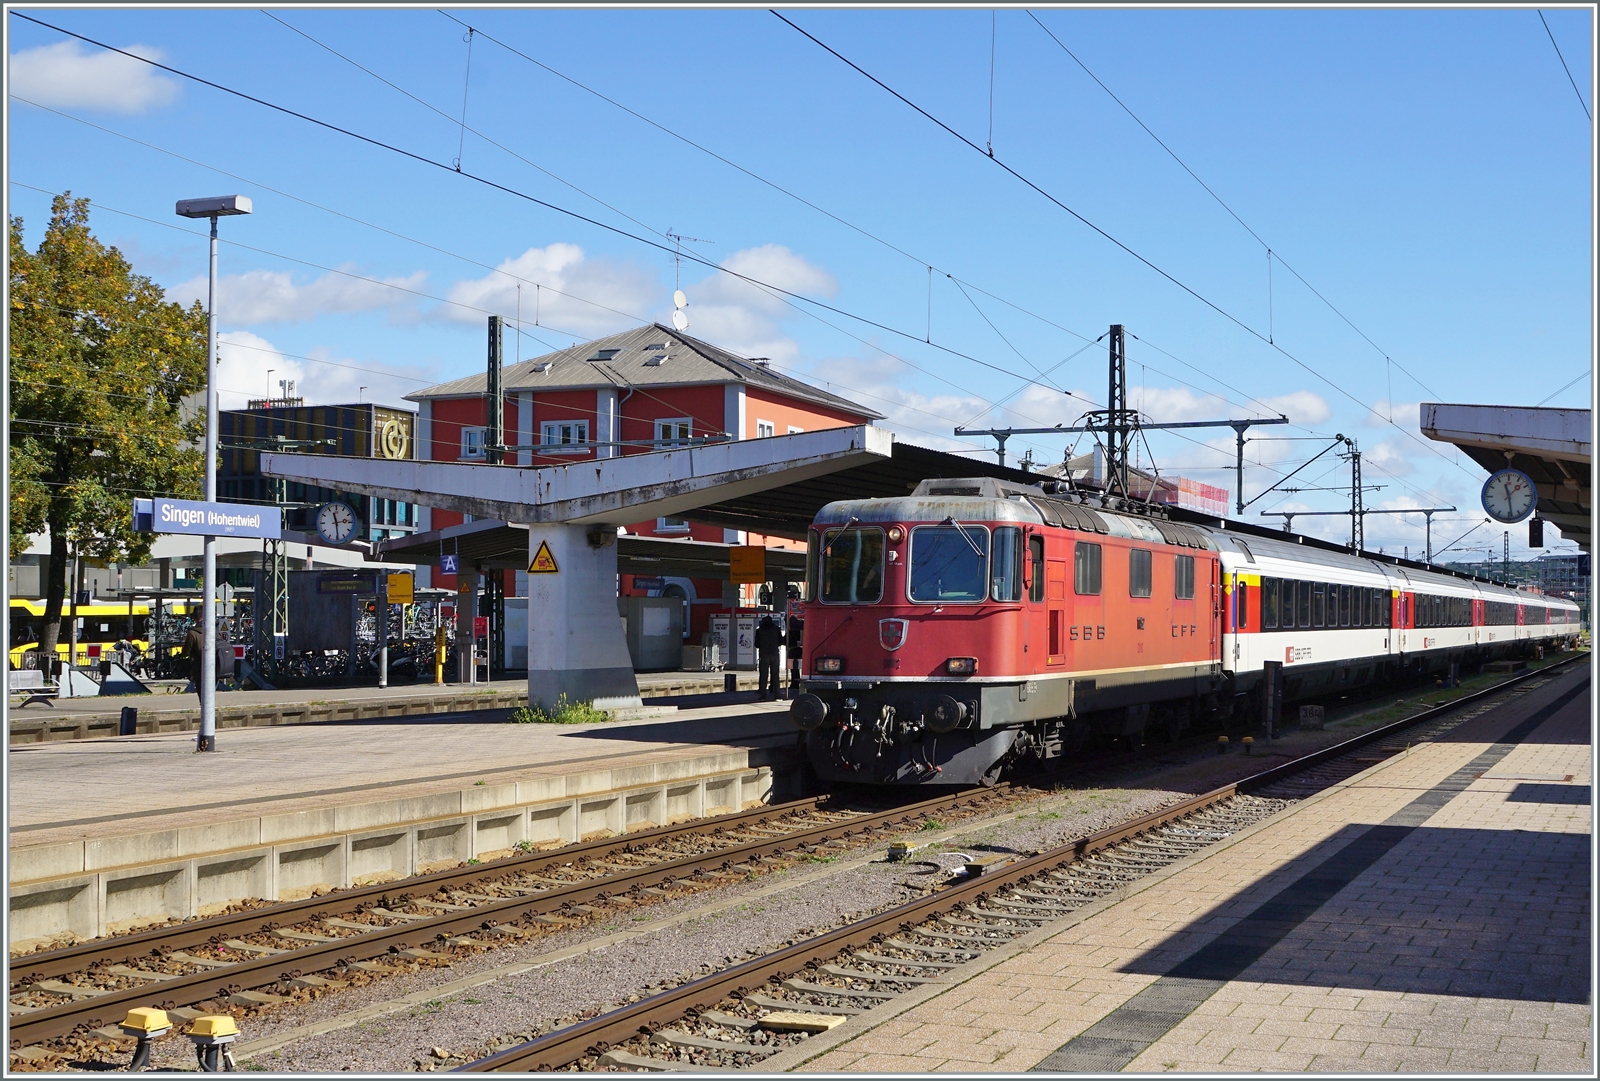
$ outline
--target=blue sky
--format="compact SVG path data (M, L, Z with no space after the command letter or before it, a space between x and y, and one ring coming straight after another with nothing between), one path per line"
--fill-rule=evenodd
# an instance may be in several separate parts
M204 293L205 242L171 213L175 198L237 191L252 196L255 215L223 222L224 401L262 394L288 374L311 400L387 399L482 367L484 312L522 313L522 357L671 314L675 269L670 254L453 173L451 166L657 242L675 231L701 258L911 335L907 337L763 292L704 265L681 267L693 333L845 393L885 413L903 439L950 448L955 424L1069 424L1106 397L1103 347L1075 353L1117 321L1129 328L1130 395L1160 421L1289 412L1297 441L1252 444L1248 496L1343 432L1361 442L1375 506L1457 505L1462 522L1435 523L1438 547L1477 520L1478 467L1415 433L1419 400L1587 405L1593 312L1591 12L1544 12L1582 94L1581 105L1534 10L1038 10L1038 17L1256 233L1356 326L1275 265L1262 246L1023 11L786 11L794 21L981 147L990 141L992 43L994 155L1239 323L1167 280L763 10L614 11L451 9L459 24L433 10L274 10L315 42L257 10L32 10L36 17L444 163L425 165L10 18L9 204L37 243L52 190L91 197L96 231L178 298ZM1160 467L1231 488L1231 431L1148 437ZM516 55L487 34L849 222L841 224ZM1421 520L1369 518L1368 544L1421 547ZM1271 494L1253 507L1338 509L1339 493ZM1348 472L1329 456L1298 477L1311 485L1348 485ZM1059 461L1065 441L1042 436L1011 448ZM1349 527L1332 518L1296 524L1332 536ZM335 50L439 110L435 112L329 51ZM1486 526L1464 544L1499 542Z

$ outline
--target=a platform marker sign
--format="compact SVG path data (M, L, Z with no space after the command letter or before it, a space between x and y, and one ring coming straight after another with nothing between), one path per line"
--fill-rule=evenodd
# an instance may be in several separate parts
M528 574L552 574L559 573L558 565L546 541L541 541L540 545L528 568Z

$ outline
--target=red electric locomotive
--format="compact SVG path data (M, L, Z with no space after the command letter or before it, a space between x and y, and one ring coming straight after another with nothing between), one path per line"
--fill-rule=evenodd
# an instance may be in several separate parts
M821 509L809 534L802 691L790 709L819 778L875 784L994 783L1008 764L1025 757L1057 762L1095 736L1139 742L1149 729L1174 737L1198 719L1249 715L1266 671L1282 669L1284 700L1535 648L1539 641L1576 635L1576 606L1379 557L1255 529L1248 532L1171 521L1153 508L1140 509L990 478L923 481L908 497L835 502ZM1501 609L1514 613L1513 628L1499 627Z

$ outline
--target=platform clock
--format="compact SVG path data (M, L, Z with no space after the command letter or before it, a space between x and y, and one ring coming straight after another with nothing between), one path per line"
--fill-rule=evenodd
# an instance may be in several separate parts
M356 532L357 520L355 510L348 504L341 501L330 501L319 509L316 516L316 529L319 536L329 545L343 545L352 539Z
M1481 497L1482 505L1489 516L1500 523L1510 524L1522 521L1533 511L1537 500L1537 489L1531 478L1520 470L1508 468L1494 473L1483 486Z

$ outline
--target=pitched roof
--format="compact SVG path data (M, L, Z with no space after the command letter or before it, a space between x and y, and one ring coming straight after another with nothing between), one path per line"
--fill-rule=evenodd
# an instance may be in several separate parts
M744 358L660 324L650 324L507 366L501 379L506 392L646 387L735 382L843 411L865 419L881 419L881 413L778 372L758 361ZM487 373L480 372L405 395L409 401L484 395L487 390Z

